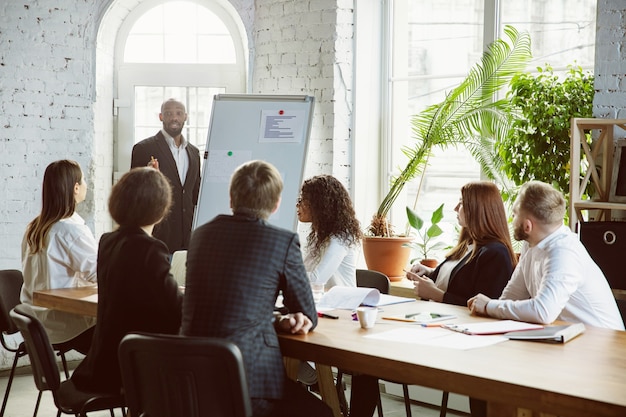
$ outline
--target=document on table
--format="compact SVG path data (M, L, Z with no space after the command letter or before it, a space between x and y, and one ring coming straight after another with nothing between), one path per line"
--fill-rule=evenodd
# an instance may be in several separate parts
M500 335L475 337L462 333L454 332L438 327L413 327L408 327L398 328L370 335L363 337L374 339L422 345L450 348L464 350L475 348L488 346L509 340L507 338Z
M378 289L373 288L334 286L324 294L319 302L317 307L319 312L326 309L344 309L353 310L362 304L368 306L381 306L399 303L410 302L415 301L415 299L390 295L386 294L381 294Z

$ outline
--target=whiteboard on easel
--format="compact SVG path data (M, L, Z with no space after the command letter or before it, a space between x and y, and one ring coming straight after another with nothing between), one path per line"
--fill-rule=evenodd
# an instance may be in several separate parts
M229 191L230 178L235 169L244 162L259 159L272 163L281 174L284 184L281 206L270 218L268 222L291 231L297 231L297 218L295 205L303 178L313 113L314 98L310 96L297 95L237 95L221 94L215 96L211 116L204 157L199 198L194 217L193 229L209 221L219 214L231 214Z

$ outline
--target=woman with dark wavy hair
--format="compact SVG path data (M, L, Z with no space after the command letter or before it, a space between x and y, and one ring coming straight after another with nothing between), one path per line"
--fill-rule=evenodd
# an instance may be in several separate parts
M362 236L360 224L356 217L349 194L341 182L331 175L318 175L304 181L296 207L299 221L305 223L311 223L311 229L307 239L306 251L304 263L312 283L323 283L327 289L335 285L356 287L356 266L358 255L358 250Z
M304 181L296 206L299 221L305 223L311 223L311 228L307 240L304 259L304 264L311 283L324 284L326 290L336 285L356 287L356 266L362 233L359 222L356 218L350 197L344 186L334 177L330 175L318 175ZM312 363L301 362L297 380L307 385L314 385L317 381L317 376Z

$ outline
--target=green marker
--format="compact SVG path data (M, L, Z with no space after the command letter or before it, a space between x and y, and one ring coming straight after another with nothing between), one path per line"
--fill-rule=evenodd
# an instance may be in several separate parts
M234 155L233 154L233 152L232 151L228 151L227 155L230 156Z

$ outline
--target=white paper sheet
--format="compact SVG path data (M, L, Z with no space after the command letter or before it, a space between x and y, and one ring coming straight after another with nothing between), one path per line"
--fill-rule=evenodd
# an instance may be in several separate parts
M450 348L463 350L487 346L499 343L508 340L505 336L475 336L454 332L441 328L430 328L411 326L401 327L383 332L365 336L367 338L398 342L432 346Z

